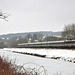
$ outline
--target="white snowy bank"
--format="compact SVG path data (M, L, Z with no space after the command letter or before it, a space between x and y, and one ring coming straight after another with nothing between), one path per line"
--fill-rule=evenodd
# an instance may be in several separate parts
M42 55L46 55L46 58L54 59L58 59L67 61L75 63L75 50L61 49L39 49L25 48L5 48L2 50L12 51L16 52L25 53L35 54Z

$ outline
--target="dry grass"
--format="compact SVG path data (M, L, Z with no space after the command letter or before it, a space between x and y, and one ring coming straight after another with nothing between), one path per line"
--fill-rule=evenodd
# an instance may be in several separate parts
M47 75L46 71L44 67L34 63L25 63L24 65L20 66L15 65L15 61L13 65L12 62L13 61L8 62L8 58L0 57L0 75ZM37 65L39 67L37 68L33 68L27 67L26 66L30 64ZM26 68L24 68L25 66Z
M27 74L23 74L16 72L16 68L11 68L11 62L9 63L5 61L7 60L3 60L0 56L0 75L25 75Z

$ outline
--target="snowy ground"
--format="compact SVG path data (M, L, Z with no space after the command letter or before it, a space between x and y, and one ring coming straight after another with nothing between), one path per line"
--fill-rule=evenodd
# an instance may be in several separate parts
M75 51L73 50L69 51L71 50L61 50L61 52L58 48L57 50L55 49L46 49L48 50L44 49L39 49L41 50L37 49L38 50L32 49L17 49L11 48L13 49L9 48L11 49L6 48L4 49L0 49L0 55L6 57L8 57L10 61L11 59L15 60L16 58L16 62L14 62L18 65L22 65L26 63L32 62L33 63L40 64L38 65L44 66L47 71L48 75L57 75L58 72L58 75L61 73L61 75L75 75L75 63L67 62L66 62L62 60L58 60L52 59L42 58L29 55L21 54L17 53L13 53L12 51L25 52L37 53L41 54L46 55L46 57L50 58L51 57L55 57L53 56L58 57L62 57L66 59L74 59L75 57Z
M23 48L19 48L13 49L15 48L11 48L7 49L9 48L4 48L4 50L11 51L19 52L26 53L30 53L31 54L32 53L33 54L46 55L46 58L57 59L63 60L75 63L75 50L61 49L37 49Z

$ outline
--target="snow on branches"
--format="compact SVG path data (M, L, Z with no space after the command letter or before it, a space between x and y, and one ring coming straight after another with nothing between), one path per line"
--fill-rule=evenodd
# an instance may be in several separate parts
M0 11L0 19L5 19L3 20L8 21L7 17L8 19L8 16L11 16L6 13L4 13L1 9Z

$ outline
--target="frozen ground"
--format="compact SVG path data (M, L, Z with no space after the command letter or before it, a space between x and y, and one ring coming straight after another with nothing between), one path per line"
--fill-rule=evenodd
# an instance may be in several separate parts
M14 48L10 49L5 49L7 48L3 49L0 49L0 55L6 57L10 58L9 59L9 60L13 59L13 62L16 58L16 62L14 62L18 65L22 65L26 63L32 62L33 63L40 64L38 65L44 66L47 71L48 75L57 75L58 72L58 75L61 73L61 75L75 75L75 63L67 62L66 62L62 60L58 60L43 58L37 57L29 55L22 54L16 53L11 52L13 51L25 52L27 52L25 51L30 52L44 54L46 54L48 58L49 57L54 56L59 56L67 58L75 58L75 51L73 51L65 50L67 51L61 50L62 51L54 49L53 51L48 49L49 50L42 49L44 50L40 49L41 50L37 49L38 50L32 49L12 49Z
M26 53L30 53L31 54L32 53L33 54L46 55L46 58L57 59L63 60L75 63L75 50L61 49L37 49L23 48L15 48L17 49L13 48L11 48L7 49L9 48L5 48L2 50L11 51L19 52Z

